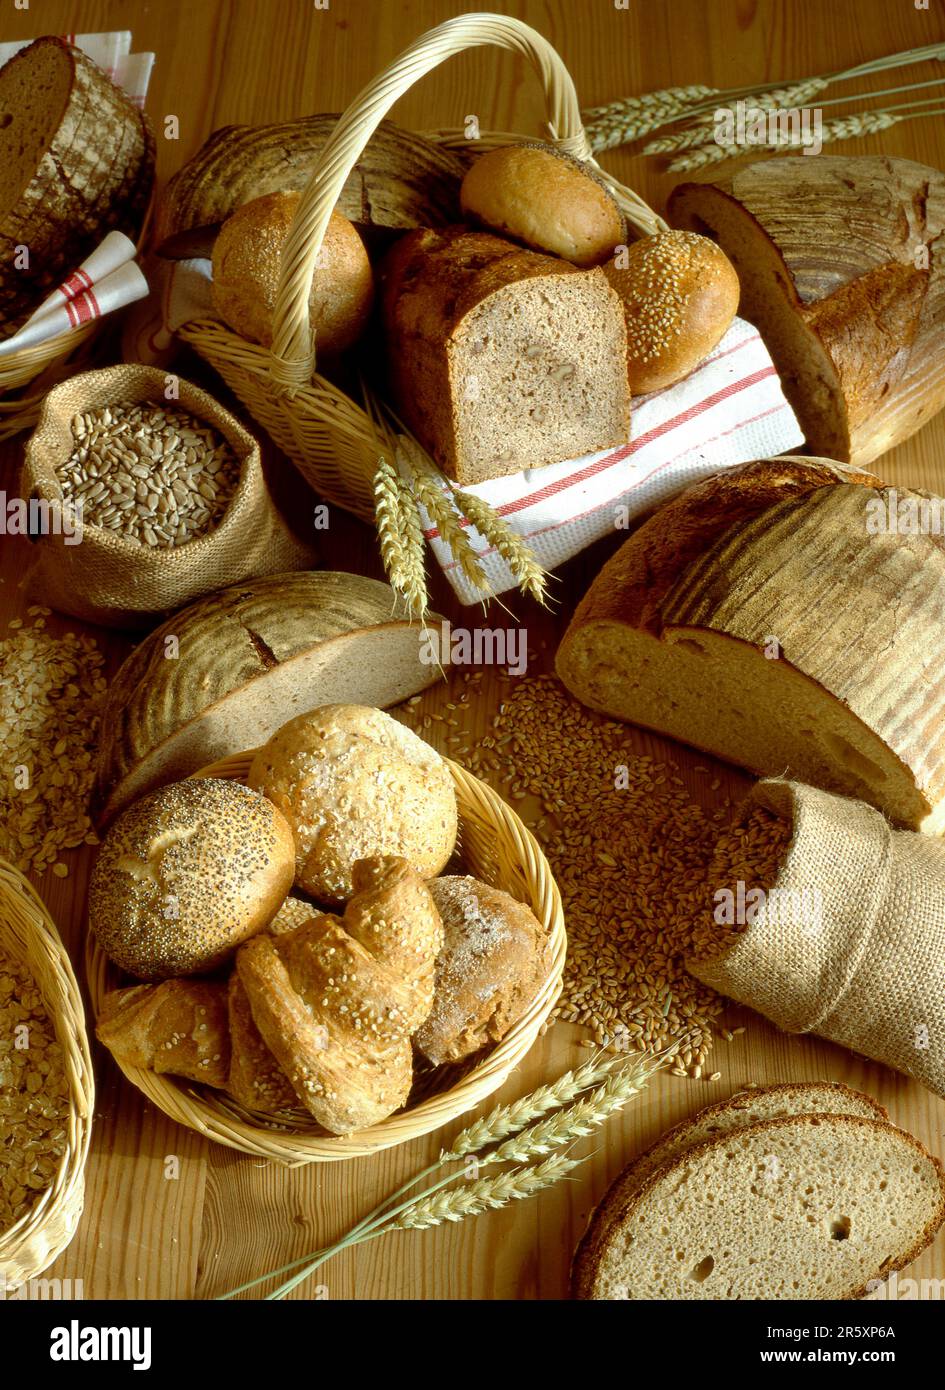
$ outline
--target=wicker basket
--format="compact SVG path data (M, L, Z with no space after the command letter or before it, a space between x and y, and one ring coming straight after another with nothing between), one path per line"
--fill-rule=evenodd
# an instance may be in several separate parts
M110 320L98 318L64 332L49 340L4 356L0 365L0 443L34 426L38 418L41 404L47 392L66 377L89 369L92 363L95 340ZM140 255L147 237L154 200L153 188L136 246Z
M248 1154L293 1166L314 1161L334 1161L365 1156L430 1133L478 1105L497 1089L528 1053L559 995L566 950L566 935L559 891L538 843L516 815L492 789L454 762L446 761L454 780L460 815L461 856L468 871L529 904L550 935L552 968L534 1000L503 1040L470 1067L439 1068L426 1079L425 1094L406 1109L365 1130L348 1136L330 1136L301 1111L296 1122L280 1124L249 1113L222 1092L198 1089L187 1082L118 1063L127 1078L167 1115L210 1139ZM90 931L87 938L86 969L93 1009L98 1016L105 994L122 982ZM243 753L218 762L194 775L245 780L253 753Z
M71 963L53 922L35 890L15 868L0 859L0 949L27 965L39 988L61 1048L70 1097L66 1147L54 1181L24 1217L0 1235L0 1275L9 1287L37 1277L66 1248L74 1234L83 1208L85 1163L88 1153L94 1105L94 1083L82 1001Z
M666 227L641 198L596 165L583 127L574 84L558 54L540 34L514 17L471 13L448 21L419 38L359 94L340 119L322 151L301 200L286 243L275 312L272 350L250 343L215 320L194 320L178 331L215 368L320 495L369 522L374 520L374 479L379 459L389 455L389 448L364 407L314 371L308 303L316 261L332 211L347 178L381 120L417 80L446 59L471 47L492 44L527 57L542 82L546 101L548 139L560 149L593 165L638 233L649 234ZM486 134L472 142L457 132L437 131L431 137L459 152L475 152L527 138L511 134Z

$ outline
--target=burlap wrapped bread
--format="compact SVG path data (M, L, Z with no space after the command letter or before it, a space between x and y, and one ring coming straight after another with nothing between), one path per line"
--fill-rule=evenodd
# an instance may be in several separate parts
M945 842L911 831L894 831L880 812L867 805L782 779L769 779L755 786L738 819L745 828L754 812L766 810L789 824L769 873L732 882L732 857L718 850L709 874L714 932L721 933L727 905L744 909L724 950L687 961L688 969L702 982L763 1014L788 1033L815 1033L915 1077L941 1096L945 1089ZM745 846L753 838L750 828L742 833Z
M307 568L314 560L314 550L291 532L276 508L264 478L258 442L212 396L183 380L177 380L178 396L167 400L165 372L151 367L125 364L73 377L51 390L44 401L36 429L27 444L21 479L21 496L63 506L64 494L56 469L65 465L76 446L71 423L78 413L131 402L183 410L218 433L228 443L240 465L239 480L220 519L209 530L184 544L158 549L115 531L85 521L81 544L67 545L62 534L48 533L35 537L38 556L27 581L32 596L58 610L100 625L131 628L151 627L155 620L207 594L249 578Z

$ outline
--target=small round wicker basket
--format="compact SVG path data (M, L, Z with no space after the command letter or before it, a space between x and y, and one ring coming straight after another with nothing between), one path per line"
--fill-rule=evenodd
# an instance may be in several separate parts
M420 1080L408 1107L366 1130L343 1136L329 1135L301 1111L277 1123L244 1110L223 1093L118 1063L128 1079L165 1114L212 1140L251 1155L291 1165L362 1157L430 1133L480 1104L501 1085L529 1051L560 993L567 942L559 891L539 845L511 808L488 786L454 762L447 761L457 794L460 819L460 855L467 871L528 904L550 936L551 967L541 989L504 1039L485 1055L479 1054L470 1067L441 1067ZM87 977L94 1013L99 1014L105 994L122 982L89 931L86 952ZM194 775L245 780L253 754L249 751L224 759Z
M65 1150L52 1186L45 1190L29 1212L0 1235L0 1275L8 1289L38 1276L70 1244L82 1212L84 1196L84 1171L89 1147L94 1104L94 1083L82 1001L70 960L48 911L28 881L12 866L0 859L0 950L27 966L40 991L61 1048L70 1099Z
M597 165L584 129L574 84L559 55L541 34L512 16L476 12L454 18L421 36L360 92L339 120L321 152L302 197L285 246L275 312L272 350L250 343L214 319L192 320L178 331L213 366L320 495L372 523L375 515L374 480L380 458L389 456L389 446L369 412L339 388L316 374L308 307L314 270L329 218L350 173L380 123L394 105L420 78L449 58L472 47L495 45L525 57L540 79L546 100L546 137L561 150L591 164L637 232L650 235L666 226L641 198ZM427 136L463 155L530 138L516 134L484 133L471 141L458 132L436 131Z

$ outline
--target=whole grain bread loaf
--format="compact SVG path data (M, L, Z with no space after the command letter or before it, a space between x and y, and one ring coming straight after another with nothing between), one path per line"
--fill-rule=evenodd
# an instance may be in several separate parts
M931 1244L945 1217L945 1174L940 1163L912 1136L880 1119L850 1114L798 1114L760 1121L693 1146L657 1170L628 1200L583 1268L576 1296L596 1300L804 1300L860 1298Z
M595 710L651 728L764 775L789 775L792 779L870 802L900 826L936 833L945 818L945 656L938 636L945 607L945 536L871 528L872 518L898 517L904 502L944 506L939 500L895 490L824 460L778 459L725 471L684 492L638 529L604 567L577 609L556 655L557 672L572 694Z
M392 396L399 414L448 475L464 485L551 464L628 442L630 426L630 397L626 371L626 332L622 304L600 268L580 269L562 260L523 249L498 237L457 227L441 232L420 229L400 239L381 267L381 297Z
M61 38L43 37L19 52L0 70L0 326L11 328L92 251L109 230L118 229L135 239L140 231L154 176L154 140L147 119L118 86L86 56Z
M754 163L716 184L683 183L669 198L668 215L673 225L714 236L735 265L741 281L741 313L760 328L813 453L865 465L918 430L945 402L945 174L910 161L888 157L795 156Z

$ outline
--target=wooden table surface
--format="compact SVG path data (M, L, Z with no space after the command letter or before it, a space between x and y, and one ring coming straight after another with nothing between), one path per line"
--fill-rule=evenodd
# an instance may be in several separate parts
M97 1057L98 1094L85 1211L77 1236L49 1275L82 1280L86 1298L208 1298L331 1240L438 1152L440 1134L357 1162L287 1170L214 1146L167 1119L143 1100L99 1050ZM0 9L0 40L130 27L137 49L157 52L148 107L158 130L159 174L165 180L219 126L233 122L268 122L344 107L358 89L422 31L468 7L452 0L171 0L35 0L27 11L5 0ZM620 1166L665 1127L749 1083L828 1077L867 1089L937 1154L945 1157L945 1104L905 1078L813 1039L783 1036L756 1016L732 1009L731 1019L748 1030L712 1054L722 1079L712 1083L662 1077L594 1142L595 1155L573 1181L503 1211L423 1233L399 1233L332 1263L319 1274L330 1298L557 1298L566 1294L569 1257L589 1211ZM527 20L552 40L573 74L584 107L671 84L709 83L719 88L835 70L891 51L945 39L945 17L937 0L925 11L908 0L835 0L829 5L789 0L655 0L618 9L612 0L492 0L492 7ZM473 113L482 127L537 133L542 101L531 72L508 54L480 48L430 75L393 113L408 128L459 125ZM578 596L617 540L607 540L565 568L554 615L523 601L510 605L548 657ZM945 415L882 461L888 481L945 490ZM69 854L69 879L46 875L38 885L78 963L80 959L89 850ZM887 152L945 168L945 124L914 122L840 147L851 154ZM557 1024L499 1094L512 1099L582 1058L579 1029ZM325 565L380 575L373 536L366 528L333 508L329 531L320 538ZM0 547L0 631L30 602L19 586L27 543L6 538ZM624 150L601 161L660 208L673 179ZM676 758L693 796L708 796L688 752L629 729L633 748ZM945 1277L945 1240L941 1237L908 1272L915 1277ZM14 495L22 444L0 449L0 486ZM495 687L487 672L475 728L486 729ZM739 792L746 779L721 765L719 797ZM129 647L121 637L98 633L114 665ZM460 611L439 584L436 604L458 622ZM163 139L164 116L179 117L180 140ZM166 1179L165 1159L179 1158L179 1178ZM447 697L441 690L424 698L431 711ZM80 626L52 618L51 630Z

